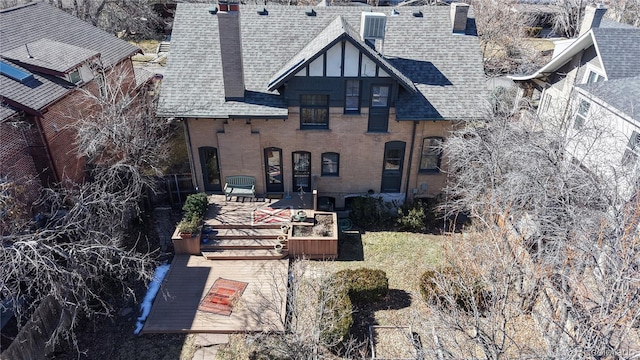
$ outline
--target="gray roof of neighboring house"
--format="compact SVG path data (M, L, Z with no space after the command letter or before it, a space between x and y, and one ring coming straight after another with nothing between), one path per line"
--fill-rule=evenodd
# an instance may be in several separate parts
M633 28L596 28L592 29L596 44L608 78L609 80L636 76L640 75L640 29L631 27Z
M106 67L112 66L138 52L138 48L74 16L43 2L38 2L7 9L0 10L0 30L2 41L0 41L0 53L11 50L42 39L48 39L91 50L100 53L102 64Z
M128 58L140 49L73 16L46 3L38 2L0 10L0 56L11 61L11 66L34 75L29 79L22 83L0 75L0 97L2 101L20 109L36 112L61 98L74 89L75 85L58 78L25 69L20 63L54 71L54 73L64 73L71 70L84 60L100 55L103 67L110 67ZM28 58L26 44L33 58Z
M576 85L580 88L634 119L640 122L640 76L598 82L588 84Z
M268 91L269 85L303 49L340 16L354 29L359 29L362 12L371 10L389 12L391 8L349 7L315 7L315 16L305 16L306 7L267 5L268 15L257 15L264 6L242 5L240 9L245 83L245 101L225 101L218 38L217 17L209 13L212 4L179 3L173 26L171 50L162 86L159 114L163 116L208 117L216 118L237 117L286 117L288 113L286 100L276 92ZM402 90L396 103L396 117L402 120L463 119L476 117L486 101L485 75L477 36L452 34L449 7L398 8L399 15L387 17L383 59L417 89L416 93ZM422 10L423 17L413 17L414 10Z
M0 103L0 123L1 123L9 118L14 115L18 113L18 110L10 106Z
M38 111L54 101L62 97L75 88L75 85L53 76L47 76L32 72L15 64L10 64L12 67L32 75L32 77L23 82L17 81L5 76L0 76L0 98L5 98L2 100L10 105L25 110Z
M45 69L52 70L59 73L64 74L78 67L85 61L100 55L100 53L92 50L44 38L36 41L21 45L19 47L0 53L1 57Z

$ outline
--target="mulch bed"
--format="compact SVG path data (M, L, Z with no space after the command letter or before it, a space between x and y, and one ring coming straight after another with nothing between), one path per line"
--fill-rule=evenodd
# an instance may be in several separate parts
M226 316L230 316L234 306L242 295L248 284L249 283L219 278L214 283L209 291L200 304L198 310Z

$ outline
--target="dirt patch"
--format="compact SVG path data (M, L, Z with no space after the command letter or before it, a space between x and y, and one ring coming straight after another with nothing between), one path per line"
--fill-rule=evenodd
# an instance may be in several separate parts
M299 225L293 224L292 237L333 237L333 214L316 214L314 217L314 226L304 225Z

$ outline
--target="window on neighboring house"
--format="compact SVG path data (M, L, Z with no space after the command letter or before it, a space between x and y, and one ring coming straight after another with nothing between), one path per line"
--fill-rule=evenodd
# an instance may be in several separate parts
M360 113L360 80L346 80L345 97L345 107L344 109L345 113Z
M301 95L300 125L301 129L328 129L329 115L329 95L315 95Z
M419 171L423 173L436 173L440 171L440 165L442 152L441 147L443 141L443 137L428 137L423 139L423 144L421 156L420 167Z
M627 165L631 164L636 161L640 152L640 134L635 131L633 131L628 143L627 148L623 156L622 163L623 165Z
M81 83L82 81L82 77L81 77L79 69L76 69L70 73L69 74L69 79L72 83L77 84Z
M583 99L581 99L575 116L574 123L574 129L578 130L583 128L585 121L586 123L587 116L589 112L590 104L589 102Z
M586 83L593 83L598 82L604 80L604 77L593 71L589 71L588 74L587 78Z
M339 176L339 160L340 154L332 152L322 153L322 167L321 176Z

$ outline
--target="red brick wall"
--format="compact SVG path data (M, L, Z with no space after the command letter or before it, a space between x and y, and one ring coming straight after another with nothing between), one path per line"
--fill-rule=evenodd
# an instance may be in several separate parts
M31 203L37 198L41 184L38 171L34 162L31 151L35 147L44 150L40 145L39 136L36 127L31 124L24 122L18 125L13 122L0 123L0 163L0 175L14 181L24 189L24 202Z
M73 128L78 118L89 117L97 110L92 108L87 96L81 91L75 91L49 107L40 120L43 132L54 166L57 177L60 181L69 180L79 183L85 181L85 160L79 157L76 145L76 132ZM120 85L124 91L132 91L135 87L135 78L131 61L127 59L106 72L106 80L111 85ZM83 86L83 89L97 96L99 92L97 81L92 81ZM124 80L119 82L120 75Z

